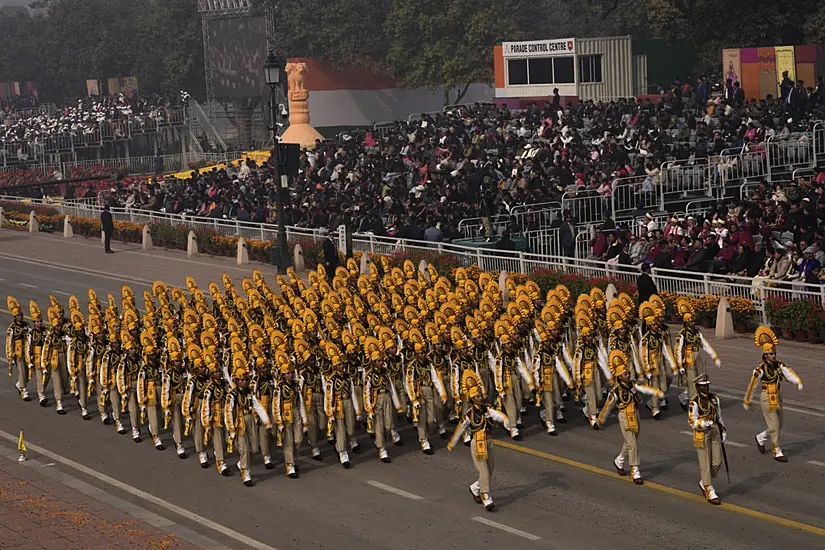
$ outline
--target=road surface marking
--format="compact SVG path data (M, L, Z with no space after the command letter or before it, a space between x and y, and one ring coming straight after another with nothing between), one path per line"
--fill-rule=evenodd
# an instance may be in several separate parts
M570 459L554 455L512 443L508 441L495 440L494 444L503 448L544 459L598 475L615 479L627 483L633 483L629 476L621 477L615 472ZM725 502L721 505L722 509L786 527L801 530L825 538L825 528L823 528L737 505ZM706 505L706 500L702 497L689 492L646 480L644 485L638 489L652 489L688 500Z
M807 462L809 464L821 467L825 467L825 462L815 461L812 460Z
M785 411L789 411L796 412L818 417L825 418L825 412L821 412L814 410L785 405L783 407ZM718 396L729 399L735 400L741 402L745 394L736 394L724 392L715 392Z
M26 283L21 282L17 284L22 287L34 289L38 287L37 286Z
M795 407L789 406L784 406L784 411L789 411L801 413L819 417L825 418L825 413L818 412L814 411L811 411Z
M55 291L51 291L55 294L66 296L73 296L74 294L68 292L57 290L53 290Z
M117 281L121 283L130 283L151 286L154 281L152 281L130 277L126 275L109 272L88 270L80 267L40 260L24 259L13 255L0 253L0 257L13 261L25 263L38 266L44 266L52 269L70 272L76 274L82 274Z
M748 445L728 440L727 441L726 439L725 444L732 447L743 448L749 447L748 446ZM679 433L686 435L692 436L694 435L692 431L682 431Z
M40 468L54 466L57 464L53 462L49 462L51 463L40 464L36 466L36 467Z
M508 526L479 516L475 516L471 518L477 522L488 526L496 528L501 530L524 538L533 541L540 540L540 537L524 531L514 528Z
M213 531L235 540L246 547L262 550L276 550L275 548L247 536L239 532L217 523L188 510L173 504L156 496L141 490L84 465L64 457L32 443L27 443L28 449L64 465L116 488L129 493L134 496L203 526ZM18 442L18 436L0 430L0 437L14 443Z
M371 486L412 500L423 500L423 497L379 482L371 480L367 480L366 483Z

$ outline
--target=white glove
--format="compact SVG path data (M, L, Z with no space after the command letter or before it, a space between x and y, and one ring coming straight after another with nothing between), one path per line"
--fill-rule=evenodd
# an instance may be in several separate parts
M680 375L684 375L686 371L685 370L684 368L680 368L678 372L679 372Z
M721 439L722 443L726 442L727 437L726 432L723 432L721 436Z
M801 391L803 390L803 384L801 383L797 385L798 390Z
M714 358L714 363L717 368L721 368L721 360L718 358Z
M644 377L646 377L648 381L652 380L652 374L648 373L644 375L646 376Z
M704 420L702 423L703 429L707 430L713 426L713 424L712 422L708 420Z
M750 406L750 404L748 403L744 403L743 401L743 407L745 410L749 410Z

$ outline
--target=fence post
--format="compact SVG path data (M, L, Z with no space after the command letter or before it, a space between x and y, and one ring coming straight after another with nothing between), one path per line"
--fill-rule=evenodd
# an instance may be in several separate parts
M199 252L197 242L194 231L190 230L188 234L187 241L187 257L197 256Z
M237 242L237 254L236 259L237 265L245 265L249 263L249 258L245 240L243 237L240 237Z
M525 256L523 252L519 252L519 267L520 271L523 275L527 273L526 265Z
M150 231L149 225L144 225L142 231L142 250L153 250L153 243Z
M73 237L73 231L69 216L65 214L64 219L63 238L69 238Z
M39 232L39 223L36 217L34 210L31 210L29 218L29 232L34 233Z
M711 294L710 289L710 283L708 274L703 274L703 278L704 294L707 295Z
M0 207L0 228L2 228L2 226L5 222L3 213L3 209L4 208Z

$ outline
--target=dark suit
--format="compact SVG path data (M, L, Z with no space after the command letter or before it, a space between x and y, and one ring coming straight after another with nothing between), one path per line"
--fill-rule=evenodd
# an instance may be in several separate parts
M114 225L112 216L111 212L104 210L101 214L101 221L102 229L104 234L105 242L105 251L108 252L111 250L110 245L112 233L114 232Z
M639 298L639 303L647 301L650 297L658 292L655 284L651 276L646 273L642 273L637 280L637 287Z
M560 242L564 256L569 257L573 257L575 254L575 232L571 223L565 221L560 228Z
M327 238L323 243L323 254L326 265L327 275L330 281L334 277L338 264L338 250L331 238Z

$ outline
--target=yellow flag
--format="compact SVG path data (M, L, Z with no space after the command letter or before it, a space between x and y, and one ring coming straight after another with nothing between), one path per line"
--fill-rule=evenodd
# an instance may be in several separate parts
M23 453L27 451L23 438L23 431L21 430L19 435L18 446L18 451L22 453Z

